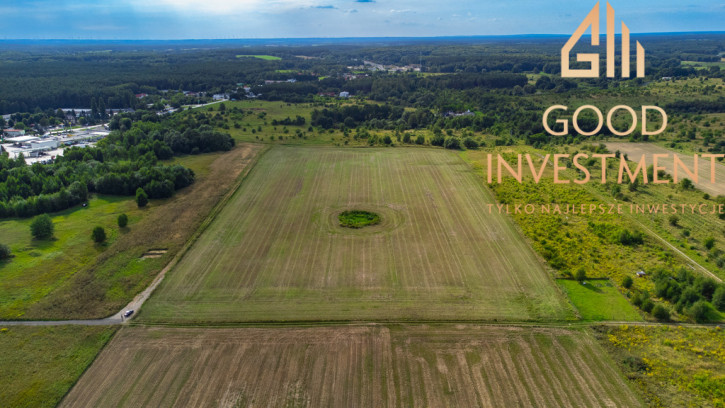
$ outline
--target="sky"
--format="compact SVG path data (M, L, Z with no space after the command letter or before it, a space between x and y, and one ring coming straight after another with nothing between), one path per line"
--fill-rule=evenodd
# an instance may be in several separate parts
M0 0L0 39L197 39L351 37L422 37L531 34L571 34L597 1L489 0L436 1L426 0L74 0ZM617 28L623 19L634 33L712 31L725 31L725 0L708 1L666 0L653 1L633 0L610 0L617 13Z

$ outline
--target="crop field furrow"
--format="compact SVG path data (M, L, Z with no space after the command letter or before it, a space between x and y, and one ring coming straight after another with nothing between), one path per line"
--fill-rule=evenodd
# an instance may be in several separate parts
M584 392L590 392L596 396L598 402L597 406L608 406L600 398L606 394L601 385L599 375L592 375L591 368L584 365L581 361L571 358L569 352L572 348L562 345L559 339L554 339L554 349L557 350L561 361L573 375L577 383L582 386ZM573 346L580 349L580 343ZM581 352L583 350L576 350Z
M61 406L235 406L393 407L412 406L592 406L637 407L642 405L637 395L616 375L611 361L602 357L603 352L587 332L557 329L498 328L464 325L421 326L397 325L299 328L241 328L231 329L127 328L122 330L64 399ZM563 389L550 390L553 375L561 381Z
M438 199L443 206L450 211L446 213L436 212L438 224L440 227L439 233L445 240L447 246L446 254L453 254L452 258L445 263L450 266L450 274L451 278L445 283L448 285L465 286L465 280L462 275L462 271L476 269L469 264L469 260L464 253L461 252L461 245L458 245L458 234L466 229L468 225L459 224L461 219L465 219L460 216L460 207L456 202L458 199L455 189L451 189L451 185L450 180L443 180L444 173L432 169L430 175L436 184L436 190L442 193ZM461 178L461 174L456 174L457 178ZM468 265L464 266L465 261ZM442 218L446 215L446 219Z
M521 387L526 391L528 399L533 406L554 406L550 401L546 401L546 397L548 390L540 381L540 377L532 376L527 367L536 365L530 358L530 349L528 346L529 339L525 339L522 337L515 341L509 342L507 350L511 356L516 377L524 379L525 387Z
M303 215L302 219L297 223L287 223L288 230L284 234L293 237L287 256L278 256L272 269L280 271L282 277L280 287L296 287L310 285L315 283L307 281L301 281L307 276L299 273L292 261L295 256L289 256L297 253L301 250L303 243L304 235L299 233L300 226L310 223L314 214L311 202L306 198L309 196L314 196L318 193L320 185L320 178L314 178L308 183L304 183L304 178L298 182L302 184L300 194L292 200L296 206L295 211ZM283 262L284 266L280 266Z
M421 287L426 288L431 288L429 271L433 271L429 257L430 254L426 251L423 244L425 239L422 235L421 229L424 225L417 223L410 223L400 228L400 231L395 231L397 240L406 242L406 246L408 249L408 254L412 252L411 248L415 248L418 263L417 268L408 270L417 270L419 274L417 277L411 276L409 283L409 287L413 288L418 292ZM402 179L408 175L402 171L396 172L401 179L399 191L405 196L413 196L413 184ZM405 212L406 218L413 219L413 209L406 205ZM420 196L420 191L415 191L416 196Z
M521 353L519 356L518 365L519 370L527 377L527 381L535 385L532 389L538 406L560 406L560 400L559 395L563 395L563 393L557 395L557 391L562 391L556 378L550 378L550 374L535 377L531 375L531 371L546 372L546 367L542 367L537 359L536 340L534 336L530 335L518 340L515 344L519 349ZM550 384L549 381L556 382L556 384Z
M456 245L451 242L451 238L446 230L446 226L452 226L452 222L446 222L443 217L440 211L426 212L430 217L427 222L433 227L432 235L440 249L442 256L433 258L435 268L445 269L445 272L435 276L435 282L436 286L461 286L461 279L457 277L461 268L461 256ZM435 206L447 208L441 195L445 186L437 180L438 173L436 167L428 166L426 170L428 176L431 180L434 191L430 193Z
M554 388L559 396L562 405L568 404L575 407L584 406L585 401L582 396L584 391L579 382L575 380L565 368L555 353L549 351L553 348L554 338L545 334L537 334L531 343L541 360L542 367L544 367L547 376L550 380L549 386Z

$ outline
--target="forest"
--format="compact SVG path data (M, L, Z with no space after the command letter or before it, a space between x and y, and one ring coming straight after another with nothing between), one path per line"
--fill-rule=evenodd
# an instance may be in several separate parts
M187 128L182 132L174 128L175 121L174 117L158 122L131 121L131 117L120 115L114 118L114 123L127 122L131 123L127 129L114 131L94 147L70 147L51 164L36 163L31 166L26 166L23 158L9 159L7 155L0 155L0 217L25 217L62 210L86 201L90 192L115 195L132 196L142 189L149 198L170 198L175 191L194 183L194 171L179 165L165 165L159 162L179 155L231 150L235 141L228 135L215 130L206 124L193 128Z

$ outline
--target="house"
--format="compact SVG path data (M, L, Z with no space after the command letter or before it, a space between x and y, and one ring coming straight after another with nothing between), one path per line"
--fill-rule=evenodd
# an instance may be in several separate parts
M19 129L5 129L4 132L6 136L10 138L13 137L17 137L24 136L25 134L25 130Z
M449 111L444 113L443 116L446 117L451 117L470 116L475 116L475 113L474 113L469 110L468 110L464 112L457 112Z
M135 97L139 99L142 99L148 96L148 94L144 93L139 93L141 94L136 94Z
M339 97L342 98L348 98L350 97L350 93L346 91L342 91L344 92L340 92Z
M643 270L639 270L641 271L636 272L637 277L642 277L646 276L646 274Z

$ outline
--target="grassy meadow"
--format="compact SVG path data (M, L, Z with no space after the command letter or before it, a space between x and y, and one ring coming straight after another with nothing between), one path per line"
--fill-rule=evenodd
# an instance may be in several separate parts
M139 209L133 198L95 195L86 207L80 206L51 215L55 226L55 239L39 241L32 238L29 226L33 219L8 219L0 221L0 234L15 256L9 260L3 261L0 268L0 320L13 320L95 318L111 315L128 303L136 294L146 288L157 274L182 247L213 207L236 181L241 173L259 150L261 146L241 146L231 152L176 158L174 162L189 166L197 175L197 181L191 186L179 192L171 199L153 200L147 208ZM93 244L90 231L97 225L105 227L109 239L104 245ZM129 216L129 225L122 229L117 226L117 216L123 213ZM145 252L161 248L165 253L159 257L144 257Z
M115 328L96 326L83 327L79 326L37 327L16 326L4 327L0 326L0 368L0 407L55 407L95 358L100 351L116 332Z
M599 327L596 331L600 342L611 355L621 370L642 393L649 407L725 407L725 333L719 328L692 328L668 326L655 327L622 326L617 328Z
M54 238L50 240L36 240L31 236L30 225L33 218L0 220L0 234L3 238L3 242L11 248L14 258L1 262L0 273L0 319L19 319L24 318L28 308L63 285L78 271L94 261L97 256L136 225L146 212L137 208L134 199L120 197L99 195L89 200L87 208L80 206L54 214L53 219L55 230ZM104 227L108 236L107 245L95 245L91 239L91 231L96 224ZM117 225L117 216L123 213L129 215L129 226L125 229L120 229Z

